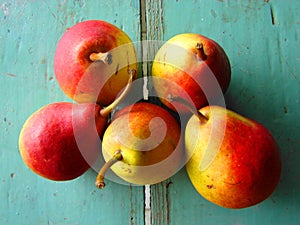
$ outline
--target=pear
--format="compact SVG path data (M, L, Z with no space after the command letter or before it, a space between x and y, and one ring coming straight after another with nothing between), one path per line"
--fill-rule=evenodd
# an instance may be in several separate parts
M263 201L269 197L275 189L279 181L281 173L281 160L278 145L269 130L259 123L220 106L206 106L199 111L198 115L193 115L189 120L186 126L185 135L185 148L189 159L186 165L186 169L189 177L193 185L200 195L209 201L217 205L228 208L246 208L257 204Z
M41 108L35 112L26 120L20 133L19 142L20 153L23 160L30 169L37 174L43 177L51 180L62 181L74 179L83 174L90 166L99 153L101 146L99 141L99 137L106 123L106 118L99 114L100 108L97 104L89 103L74 105L68 102L58 102L49 104ZM79 148L78 143L85 147Z
M101 145L100 138L107 124L108 116L113 109L118 105L129 91L132 81L133 74L132 74L126 87L114 102L105 108L93 103L87 103L75 104L68 102L62 102L52 103L42 107L33 113L25 122L21 130L19 137L19 147L21 156L24 162L32 171L41 176L48 179L58 181L64 181L74 179L82 175L93 164L100 153Z
M106 163L100 170L95 183L98 188L102 188L105 186L104 177L109 167L118 176L123 180L129 183L139 185L152 184L160 182L168 178L177 172L183 165L182 161L183 149L181 138L181 131L180 126L175 118L165 109L155 104L144 102L139 102L127 106L118 111L104 133L102 145L102 152Z
M95 102L102 106L107 106L112 103L122 89L125 87L130 76L129 70L138 71L137 54L133 44L129 36L121 29L112 24L102 20L86 20L77 23L66 30L58 42L55 50L54 59L54 73L59 85L65 94L78 103Z
M203 107L213 100L220 99L229 87L231 76L231 68L229 59L224 49L217 42L206 36L195 33L180 33L167 40L156 53L152 66L152 78L153 86L162 103L168 107L181 113L185 113L189 112L186 108L177 102L170 102L168 97L170 96L183 98L198 109Z

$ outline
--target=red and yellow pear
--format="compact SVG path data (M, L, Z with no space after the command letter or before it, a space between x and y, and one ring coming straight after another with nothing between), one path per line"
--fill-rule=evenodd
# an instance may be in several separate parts
M174 110L174 106L179 113L188 113L186 107L175 101L171 102L167 100L171 97L183 99L198 109L202 108L209 102L217 100L227 89L229 85L231 77L231 70L229 60L223 48L218 43L207 37L199 34L191 33L185 33L176 35L163 44L155 56L152 67L152 75L153 85L158 97L165 105Z
M99 115L100 107L94 103L89 103L74 105L68 102L60 102L58 103L52 103L41 108L32 114L25 122L21 131L19 139L19 147L21 156L25 164L35 173L45 178L52 180L61 181L74 179L83 174L86 170L90 168L90 165L99 153L101 145L99 145L99 137L106 123L106 118ZM78 142L85 146L84 153L78 146Z
M198 115L193 115L187 123L185 134L185 146L189 160L186 165L186 169L189 177L193 185L200 195L209 201L220 206L228 208L246 208L257 204L263 201L269 197L275 189L279 181L281 172L281 160L278 145L268 129L259 123L220 106L206 106L200 110Z
M120 91L125 87L130 76L130 71L134 71L137 75L137 58L135 49L133 43L125 32L117 27L107 22L100 20L87 20L78 23L66 30L57 44L54 59L54 71L59 84L65 94L77 102L81 103L88 102L94 102L102 106L106 106L112 103Z
M168 111L157 105L145 102L139 102L125 107L118 111L104 133L102 145L102 152L106 163L100 170L96 180L96 185L99 189L104 187L104 175L110 166L113 172L123 180L129 183L139 185L152 184L160 182L168 178L177 172L184 165L182 160L183 156L180 126L173 116Z
M21 156L25 164L35 173L43 177L51 180L62 181L74 179L82 175L85 171L91 167L101 152L101 143L100 138L107 124L108 116L113 109L121 102L128 92L132 81L132 76L131 76L126 87L120 95L116 98L114 102L105 108L93 103L87 103L75 104L68 102L64 102L52 103L42 107L33 113L25 122L21 130L19 137L19 147Z

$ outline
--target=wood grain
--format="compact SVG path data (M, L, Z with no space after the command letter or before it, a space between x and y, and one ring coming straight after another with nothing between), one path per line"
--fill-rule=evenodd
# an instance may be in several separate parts
M2 97L0 107L0 128L1 132L0 141L0 224L29 224L33 225L44 224L52 225L57 224L94 224L117 225L121 224L136 225L144 224L144 188L121 185L113 182L108 182L105 190L98 190L94 185L96 172L91 170L78 179L66 182L54 182L46 180L32 173L23 163L18 150L18 138L22 125L29 115L42 106L49 103L60 101L71 101L62 92L58 86L53 71L53 58L57 42L67 28L82 20L95 19L102 19L116 25L125 31L133 41L140 41L140 9L138 0L124 1L92 1L78 0L66 1L62 0L48 1L22 1L13 0L0 2L0 90Z
M200 0L194 1L172 0L89 1L84 0L22 1L16 0L0 1L0 93L2 97L0 102L0 224L66 224L144 225L144 187L125 186L108 181L106 189L98 190L94 187L95 171L91 170L78 179L62 183L49 181L35 175L24 165L18 151L18 136L22 125L29 115L45 104L58 101L70 101L59 88L53 72L53 59L56 43L67 28L80 21L90 19L103 19L116 25L125 31L133 41L152 40L150 49L148 45L146 59L153 58L161 43L180 33L192 32L204 34L218 42L228 54L232 69L232 81L225 97L227 107L237 112L263 123L273 134L280 146L283 164L282 176L279 185L270 198L256 206L241 210L231 210L218 207L204 200L192 187L184 168L171 178L156 185L151 185L151 225L206 224L253 225L260 224L273 225L300 224L299 210L300 191L299 166L300 126L298 121L300 116L300 74L300 54L300 22L299 17L300 3L296 0L254 0L250 1L224 0ZM151 76L151 60L141 70L139 75ZM150 93L154 93L150 79L147 80ZM141 4L145 14L141 15ZM146 25L141 28L141 20Z
M299 153L300 127L298 122L300 101L299 74L300 69L299 64L299 37L300 25L297 17L300 6L298 1L248 1L149 1L147 14L148 22L148 38L156 38L166 41L176 34L191 32L203 34L215 40L224 48L230 59L232 70L232 81L225 97L227 107L239 113L263 123L273 134L280 145L283 163L282 177L277 188L270 198L256 206L241 210L233 210L221 208L206 201L194 190L188 178L184 168L178 173L165 182L151 186L152 225L203 224L241 224L245 225L266 224L282 225L287 224L299 224L300 218L297 213L300 209L298 203L300 198L299 189Z

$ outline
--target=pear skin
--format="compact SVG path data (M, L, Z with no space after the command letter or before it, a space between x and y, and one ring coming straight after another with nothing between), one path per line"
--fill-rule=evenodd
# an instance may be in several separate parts
M278 145L267 128L255 121L242 116L234 112L219 106L208 106L201 109L200 113L205 116L208 120L199 120L199 117L193 115L187 123L185 134L185 146L189 160L186 166L187 173L193 185L200 195L209 201L220 206L228 208L246 208L257 204L263 201L269 197L275 189L279 181L281 172L281 160Z
M74 179L83 174L96 160L100 153L101 145L100 139L107 124L108 117L111 112L125 97L128 93L130 89L134 75L136 74L136 70L129 70L130 76L125 87L120 94L111 104L104 108L95 103L87 103L75 104L68 102L61 102L49 104L40 108L31 115L25 122L21 130L19 137L19 147L21 156L24 162L32 171L41 176L51 180L62 181Z
M88 20L77 23L66 30L57 44L54 57L54 72L59 85L65 94L78 103L95 102L103 107L111 104L118 95L121 90L125 87L130 76L129 70L138 70L137 55L136 51L132 42L128 35L122 30L114 25L102 20Z
M217 99L225 93L230 83L231 77L231 68L228 56L222 47L215 41L203 35L194 33L182 33L174 36L167 41L157 52L154 59L152 67L152 80L154 89L162 102L167 106L172 109L182 113L190 113L185 107L175 102L168 102L168 96L181 97L198 109L204 107L212 99Z
M176 173L183 165L182 161L183 157L183 148L181 138L181 131L180 126L173 116L167 111L161 107L150 103L140 102L123 108L117 113L104 133L102 145L102 150L105 161L109 161L113 157L115 153L121 153L122 157L117 154L120 160L111 166L112 171L126 182L139 185L158 183L168 178Z
M107 119L99 114L100 108L97 104L89 103L74 105L68 102L53 103L44 106L33 113L25 122L20 133L19 140L19 147L21 156L25 164L35 173L43 177L51 180L62 181L74 179L82 175L87 170L97 157L100 152L101 147L99 137L106 123Z

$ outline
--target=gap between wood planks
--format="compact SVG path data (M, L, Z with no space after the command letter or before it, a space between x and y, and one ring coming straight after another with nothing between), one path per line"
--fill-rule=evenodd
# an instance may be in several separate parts
M148 59L152 60L155 55L157 51L161 46L161 42L163 39L163 12L162 8L163 4L161 0L140 0L140 38L142 42L141 48L142 60L143 91L143 98L151 101L150 96L152 96L153 92L151 79L148 79L150 75L151 68L151 64ZM166 198L159 204L165 206L166 211L162 218L159 218L156 211L157 206L156 201L156 192L153 196L151 193L151 190L157 192L157 186L145 185L144 188L144 225L152 225L157 218L160 221L155 221L155 225L157 222L165 225L170 224L169 217L169 207L168 194L166 194ZM154 201L155 205L151 205ZM162 188L168 188L163 186ZM170 184L168 182L167 186Z
M151 198L150 185L145 185L144 192L144 221L145 225L151 225ZM142 42L147 40L147 34L146 13L146 0L140 0L140 21L141 37L140 37ZM147 83L148 85L148 62L144 60L143 60L142 65L143 86L143 96L144 100L148 100L148 92L149 94ZM142 59L147 59L147 52L145 48L146 46L142 45Z

